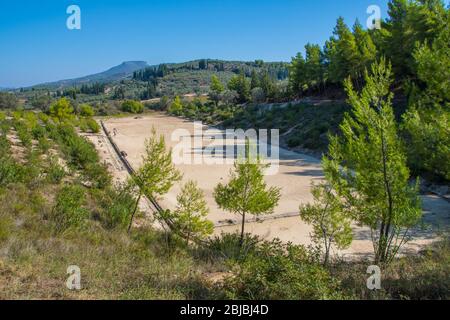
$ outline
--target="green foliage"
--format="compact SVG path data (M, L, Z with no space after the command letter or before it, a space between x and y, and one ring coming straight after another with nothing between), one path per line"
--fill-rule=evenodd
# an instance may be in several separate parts
M371 74L366 73L365 80L366 84L361 93L355 92L350 80L345 83L349 97L349 102L352 106L352 114L347 114L341 126L342 137L332 136L328 155L323 162L326 178L338 195L351 215L359 222L371 228L373 236L376 259L376 263L388 263L392 261L399 249L407 240L407 230L417 224L422 214L418 192L418 186L409 186L409 171L407 167L403 146L399 138L391 104L392 94L388 91L392 82L390 67L383 61L373 65Z
M143 104L138 101L132 100L127 100L122 103L122 110L126 112L137 114L139 113L143 113L144 109L144 108Z
M339 249L347 249L351 244L353 236L351 226L351 218L345 210L340 200L329 185L322 184L317 186L313 186L312 192L315 202L314 204L308 204L300 206L300 216L303 221L313 226L312 239L315 244L323 247L325 254L324 265L328 264L331 246L334 244Z
M224 87L219 78L215 75L214 74L211 78L211 82L210 89L213 93L217 94L221 94L224 90Z
M216 105L218 104L221 99L221 95L223 92L225 90L223 85L219 78L215 75L214 74L211 78L210 91L209 95L210 99L216 103Z
M14 109L18 107L19 103L17 97L13 94L5 92L0 92L0 109Z
M224 288L227 299L248 300L313 300L340 299L347 298L339 291L339 281L331 276L327 270L314 261L305 248L301 246L285 245L275 241L271 243L264 243L260 245L248 255L244 262L235 265L232 276L225 280Z
M168 192L175 182L181 180L181 175L172 162L172 155L171 150L167 150L165 140L163 136L157 136L154 127L152 130L152 135L145 143L145 153L143 157L143 164L136 173L133 178L144 194L153 197L160 196Z
M245 159L237 160L234 165L234 170L230 174L230 180L227 185L220 184L215 188L214 193L215 200L220 208L242 216L241 241L243 241L246 216L248 214L257 215L271 214L277 205L280 198L280 189L273 187L268 188L264 180L264 169L267 167L261 163L260 159L255 157L255 154L251 154L250 149L249 142L247 142Z
M63 167L59 165L56 158L55 157L51 157L49 162L49 166L47 170L47 178L49 182L55 184L59 184L62 180L66 174L65 170Z
M90 132L95 133L99 133L100 131L100 126L97 122L97 121L91 118L90 118L86 120L87 127L89 128Z
M62 148L63 152L68 156L68 162L80 169L85 168L88 164L93 163L98 163L99 159L98 155L95 149L92 144L85 139L77 135L72 125L64 124L57 127L58 137L63 145Z
M244 103L250 100L250 89L251 91L250 83L246 77L244 72L242 70L239 75L237 75L232 78L231 79L228 84L228 89L236 92L238 96L238 102L240 103Z
M136 200L132 193L132 188L128 183L123 185L120 185L116 188L108 188L103 192L100 193L99 197L99 202L102 209L101 214L102 223L105 228L110 229L118 228L121 229L126 229L128 225L133 212L133 208L135 204Z
M95 114L95 112L93 108L88 104L83 104L79 106L79 111L81 116L86 117L93 117Z
M406 140L408 143L408 159L409 165L415 173L425 173L434 180L450 181L450 111L447 110L437 105L433 108L424 107L422 108L416 108L412 107L403 117L404 122L402 127L405 132Z
M80 186L76 185L65 185L56 196L56 203L51 214L51 218L54 223L56 232L63 232L71 228L77 229L84 226L89 215L89 212L83 207L86 202L86 197L84 189Z
M35 108L43 111L46 112L48 111L50 106L52 102L52 97L48 94L41 94L43 95L36 96L36 95L31 98L31 105Z
M176 96L172 103L170 105L168 109L168 112L171 114L179 116L182 114L183 109L183 105L179 96Z
M12 230L13 224L10 218L6 216L2 215L0 215L0 244L1 244L8 239L10 235Z
M178 170L175 167L172 161L172 151L166 149L166 143L163 136L157 137L155 129L153 127L151 137L145 141L145 153L143 157L143 164L132 177L132 182L138 187L138 195L133 213L130 221L129 230L131 229L133 219L138 207L138 204L143 194L149 198L156 198L163 195L168 192L175 182L181 180L182 176ZM163 217L157 216L157 218L165 218Z
M49 111L50 115L60 121L68 120L73 118L73 114L74 110L70 102L67 98L63 97L54 103L50 106Z
M214 228L213 223L207 220L209 209L205 200L203 191L200 189L194 181L188 181L182 188L181 192L177 197L177 207L175 211L169 213L170 219L172 223L173 231L186 239L187 243L192 239L203 239L212 234Z

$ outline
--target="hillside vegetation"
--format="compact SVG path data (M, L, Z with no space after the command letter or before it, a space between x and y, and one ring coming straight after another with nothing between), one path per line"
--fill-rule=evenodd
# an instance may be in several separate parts
M205 59L179 64L167 64L137 69L116 79L57 87L40 87L0 93L0 298L20 299L41 298L64 299L357 299L450 299L450 244L445 229L434 244L418 252L401 256L401 249L410 238L410 231L421 223L420 176L445 186L450 182L450 140L449 57L450 47L449 10L438 0L391 0L389 4L389 16L378 30L364 30L358 22L351 30L340 17L332 36L323 46L311 44L306 46L306 55L298 54L291 63L233 62ZM325 179L312 187L314 202L299 206L299 215L312 226L311 247L291 245L277 240L268 242L245 233L246 215L268 215L279 203L279 188L266 185L261 160L252 161L248 142L245 157L236 161L227 183L219 183L214 190L214 198L219 207L242 217L242 233L213 236L203 193L194 180L181 187L176 210L157 210L151 218L139 209L139 200L145 197L152 200L164 196L181 177L162 138L154 132L146 142L142 165L124 184L113 184L110 174L87 135L96 135L101 128L93 116L125 113L140 114L155 108L173 115L224 127L280 129L282 144L290 148L309 149L321 156ZM330 247L347 248L356 237L350 226L352 221L371 230L374 258L344 261L330 254ZM78 265L82 273L82 291L69 291L65 286L68 265ZM367 266L374 264L382 268L382 289L373 291L366 288ZM164 230L153 228L152 217L164 226Z

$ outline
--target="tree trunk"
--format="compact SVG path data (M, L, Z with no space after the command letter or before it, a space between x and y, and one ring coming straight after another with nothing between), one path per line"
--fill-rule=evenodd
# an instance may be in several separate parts
M134 217L138 207L138 205L142 195L140 194L138 198L137 199L132 215L130 221L128 229L128 233L130 233L133 222Z
M245 222L246 213L243 213L242 216L243 216L242 221L241 231L240 242L240 247L242 248L244 241Z

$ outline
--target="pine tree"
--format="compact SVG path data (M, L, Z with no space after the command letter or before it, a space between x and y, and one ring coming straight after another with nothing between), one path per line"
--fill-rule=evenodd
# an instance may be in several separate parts
M182 188L181 192L177 197L177 207L175 211L169 213L169 218L172 223L172 227L174 232L185 238L188 244L194 238L200 240L205 238L212 234L214 227L213 223L207 219L209 209L205 200L203 191L198 188L197 184L193 181L188 181Z
M356 64L355 68L356 70L354 77L359 88L360 87L362 78L363 78L365 70L369 68L372 63L375 62L377 55L377 49L368 31L364 30L361 24L357 20L353 28L353 32L355 39L357 47L357 53Z
M230 180L227 185L219 184L214 191L214 195L216 202L220 208L241 215L242 219L241 228L240 243L242 247L244 239L245 225L245 221L248 214L259 216L260 215L272 213L280 198L280 189L273 187L268 188L264 180L264 170L266 166L262 164L260 160L254 155L250 154L250 146L247 140L246 147L246 152L245 159L240 159L235 162L234 169L230 175Z
M136 201L134 210L130 220L128 231L130 231L132 226L133 220L138 208L139 200L144 196L155 199L167 193L176 181L181 180L181 175L178 170L174 167L172 160L172 152L166 149L166 143L163 136L157 137L155 129L153 127L151 136L145 143L145 153L143 157L143 163L137 172L133 174L131 183L136 186L138 196Z
M309 204L300 206L300 216L303 221L313 226L312 239L316 244L322 244L325 252L324 259L324 265L328 264L331 248L333 244L339 249L345 249L349 247L353 239L350 216L346 212L340 200L329 184L323 183L312 188L312 192L315 202L314 204Z
M395 256L400 248L408 239L408 230L417 224L422 214L420 202L418 195L418 183L414 187L409 185L409 172L403 146L397 132L397 127L392 107L392 94L389 90L392 83L391 67L382 59L380 63L373 63L370 76L366 71L365 80L365 86L360 94L354 91L351 80L347 80L345 85L349 98L349 102L352 107L352 113L346 115L341 125L342 137L334 136L330 137L329 155L323 161L326 178L342 200L345 208L360 223L370 228L374 245L376 263L389 263Z

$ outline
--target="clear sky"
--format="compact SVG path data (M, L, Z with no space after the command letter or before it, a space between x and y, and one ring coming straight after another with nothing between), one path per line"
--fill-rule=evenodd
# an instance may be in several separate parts
M343 16L348 24L353 24L357 17L364 26L368 16L366 12L369 5L379 5L382 10L382 18L386 18L387 0L151 0L42 0L38 1L26 0L9 1L1 0L0 5L0 87L19 87L45 82L77 77L103 71L124 61L141 60L154 64L185 61L202 58L214 58L232 60L243 60L288 61L309 42L322 44L331 34L338 16ZM77 4L81 9L81 30L67 30L67 6Z

